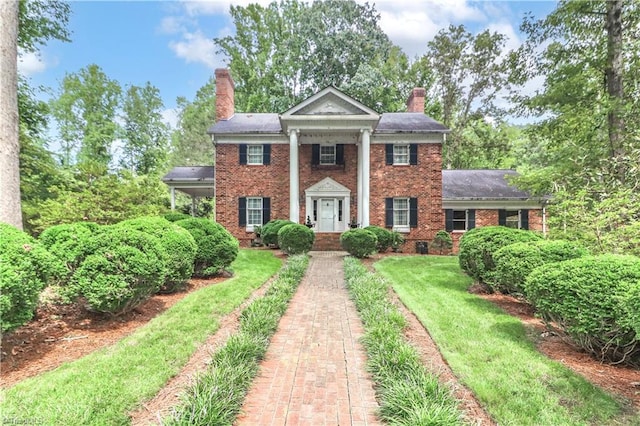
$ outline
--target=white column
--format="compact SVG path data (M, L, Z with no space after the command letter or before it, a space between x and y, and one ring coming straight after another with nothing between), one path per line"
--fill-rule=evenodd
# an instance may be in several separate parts
M171 210L174 211L175 209L175 187L171 187Z
M362 147L362 143L357 145L358 149L357 158L357 223L362 223L362 175L363 169L362 171L363 165L362 158L363 152Z
M299 163L298 140L298 134L297 130L289 130L290 146L290 220L295 223L299 223Z
M370 189L369 185L370 173L370 129L363 129L362 132L362 201L362 217L361 226L364 227L369 226L369 205Z

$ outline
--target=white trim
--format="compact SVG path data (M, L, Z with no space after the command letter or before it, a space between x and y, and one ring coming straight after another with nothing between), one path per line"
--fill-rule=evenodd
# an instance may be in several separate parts
M350 218L350 207L351 193L350 189L330 178L326 177L320 181L305 190L305 221L307 216L313 218L313 200L319 201L323 199L334 199L335 221L334 232L343 232L348 229ZM338 210L339 201L342 201L342 220L340 220ZM319 227L319 222L320 218L318 216L314 230L318 233ZM318 215L321 213L318 208Z

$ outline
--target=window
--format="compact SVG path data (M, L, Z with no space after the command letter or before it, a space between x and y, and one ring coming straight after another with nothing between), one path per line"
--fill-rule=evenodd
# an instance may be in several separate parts
M263 164L263 145L248 145L247 150L247 164L252 165L256 165Z
M417 227L418 220L417 217L418 212L417 205L417 198L397 197L399 198L386 198L385 203L385 226L394 230L402 232L409 232L411 228Z
M409 145L393 145L393 165L409 165Z
M238 201L238 210L239 226L247 228L247 231L253 231L253 227L257 225L262 225L266 223L270 220L270 197L240 197Z
M332 165L336 164L336 149L335 145L320 145L320 165Z
M385 161L387 165L418 165L418 144L403 144L385 144Z
M529 225L528 221L529 211L525 209L521 210L499 210L499 225L517 229L522 229L529 230Z
M447 232L457 231L459 232L469 230L475 228L475 210L471 209L467 210L458 210L446 209L445 212L445 228Z
M239 144L239 164L244 165L269 165L271 157L271 144Z

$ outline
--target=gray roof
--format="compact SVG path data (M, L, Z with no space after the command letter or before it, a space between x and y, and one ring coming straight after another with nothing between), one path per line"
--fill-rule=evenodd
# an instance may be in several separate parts
M213 181L214 177L214 166L179 166L174 168L162 178L162 182L167 182L178 181L182 182L205 181Z
M226 120L222 120L211 126L208 130L208 134L281 134L282 130L279 118L279 114L271 113L238 113ZM401 112L397 113L383 113L373 134L418 133L430 133L437 132L442 133L450 131L444 125L427 116L422 113L413 113Z
M525 191L520 190L506 181L505 176L518 176L516 170L442 170L442 200L526 200L532 197Z
M395 112L397 113L386 113L382 114L375 133L414 133L437 132L441 133L450 131L444 125L438 122L422 113Z

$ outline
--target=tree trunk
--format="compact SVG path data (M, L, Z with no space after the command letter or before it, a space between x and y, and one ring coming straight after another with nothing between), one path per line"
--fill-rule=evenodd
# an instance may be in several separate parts
M624 182L625 171L624 162L624 123L622 113L624 97L623 80L623 41L622 18L622 0L608 0L606 4L607 57L606 79L607 91L611 105L608 115L608 131L611 150L611 156L615 167L614 171L620 181Z
M17 44L18 22L18 2L13 0L0 0L0 7L0 222L5 222L23 230L22 219L20 189L19 158L19 122L17 96Z

